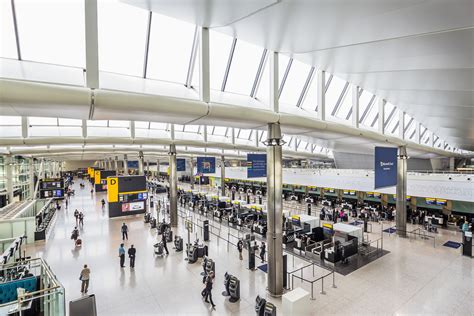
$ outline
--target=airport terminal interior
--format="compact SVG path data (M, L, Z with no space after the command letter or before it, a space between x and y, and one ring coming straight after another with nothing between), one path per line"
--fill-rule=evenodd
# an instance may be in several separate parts
M0 0L0 315L36 316L155 315L459 315L474 316L474 263L473 259L474 201L474 0L224 0L220 1L120 0Z

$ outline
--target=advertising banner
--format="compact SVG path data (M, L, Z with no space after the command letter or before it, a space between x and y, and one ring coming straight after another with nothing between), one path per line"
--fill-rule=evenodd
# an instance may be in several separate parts
M135 211L143 210L145 208L143 200L142 202L136 202L126 203L122 204L122 212Z
M247 178L249 178L266 177L267 167L267 158L266 154L247 154Z
M375 182L374 187L375 189L393 186L397 185L397 154L398 150L397 148L383 147L375 147L375 164L374 168L375 174Z
M197 157L197 172L200 173L204 174L215 173L216 165L216 161L215 157Z
M184 159L177 159L177 171L186 171L186 160Z

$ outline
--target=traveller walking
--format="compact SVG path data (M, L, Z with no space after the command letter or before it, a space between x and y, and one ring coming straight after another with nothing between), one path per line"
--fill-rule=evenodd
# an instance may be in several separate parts
M83 229L84 221L84 216L83 212L80 212L78 216L79 218L79 224Z
M105 203L106 203L104 199L101 200L102 209L103 211L105 207Z
M205 298L205 302L207 303L211 303L213 309L215 309L215 305L212 299L212 293L213 283L215 276L213 271L211 271L208 276L206 280L206 285L205 292L206 290Z
M123 240L127 239L128 241L128 227L124 222L121 228L122 236L122 240Z
M79 215L79 211L76 209L75 208L74 215L74 216L76 220L76 226L78 225Z
M242 260L243 260L243 254L242 256L243 246L243 242L240 238L237 244L237 248L239 252L239 259Z
M126 267L124 266L125 260L125 256L126 250L125 252L124 244L122 243L119 248L120 265L121 268Z
M260 250L260 254L261 262L264 263L266 250L266 246L264 242L262 241Z
M130 261L130 267L133 268L134 268L135 263L136 249L135 247L134 249L134 245L130 245L132 246L128 249L128 253Z
M86 263L80 274L81 286L81 293L86 294L88 291L90 276L90 270L87 265Z
M167 255L169 255L169 252L167 246L167 240L166 235L167 237L167 231L166 231L162 233L162 239L163 247L166 252Z

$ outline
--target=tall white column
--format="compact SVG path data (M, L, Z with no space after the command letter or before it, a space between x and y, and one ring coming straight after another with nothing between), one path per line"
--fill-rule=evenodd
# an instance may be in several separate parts
M170 223L171 227L177 227L178 225L177 199L177 168L176 149L175 145L171 143L169 150L169 161L170 175L169 179L170 191Z
M267 288L270 295L279 297L283 294L283 262L282 233L282 213L283 208L282 199L282 155L281 132L279 124L268 124L268 138L266 142L267 148L267 225L268 229L267 233L268 259Z
M138 174L140 175L144 175L144 156L142 151L139 151L138 168Z
M114 163L114 169L118 175L118 168L119 170L118 165L118 156L115 156Z
M35 159L31 158L29 160L29 194L31 199L35 199L34 195L35 187L35 183L34 178L35 180L34 174L35 176L34 164L34 160Z
M85 36L86 58L86 86L89 88L99 88L99 71L98 48L98 37L97 0L85 0Z
M408 158L405 146L400 146L398 156L397 168L396 205L396 231L398 236L405 237L406 235L406 217L407 213L406 208L407 179L407 160Z
M274 112L279 113L279 56L278 52L269 52L269 59L268 59L270 70L269 74L270 76L269 81L270 79L270 109Z
M5 165L6 187L8 199L8 204L9 204L13 203L14 199L14 189L13 166L14 161L13 157L9 156L5 156Z
M128 171L128 158L127 154L124 154L124 161L123 159L124 167L124 175L128 175L129 174Z
M223 154L221 157L221 196L225 196L226 195L225 188L225 158Z

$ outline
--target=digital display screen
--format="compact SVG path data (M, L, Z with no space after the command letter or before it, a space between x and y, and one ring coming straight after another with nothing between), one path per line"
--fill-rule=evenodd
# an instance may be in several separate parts
M443 199L436 199L436 205L445 206L447 205L447 200Z
M406 195L408 196L406 196L406 201L411 201L411 196ZM393 200L397 201L396 200L396 195L397 194L393 195Z
M345 195L349 195L349 190L344 190L343 193Z
M354 190L349 190L349 195L354 196L356 195L356 191Z
M41 188L44 189L50 189L57 188L61 188L61 182L59 181L55 181L57 182L42 182Z
M431 205L436 205L436 199L434 198L426 198L426 200L425 198L426 204Z
M148 192L140 192L142 193L124 194L119 194L119 202L129 202L142 201L147 199L148 197Z

